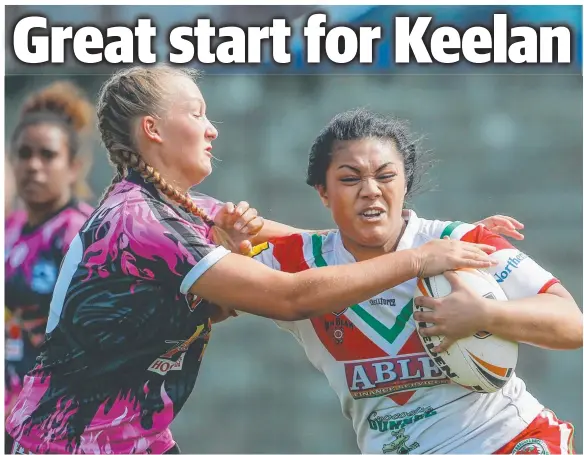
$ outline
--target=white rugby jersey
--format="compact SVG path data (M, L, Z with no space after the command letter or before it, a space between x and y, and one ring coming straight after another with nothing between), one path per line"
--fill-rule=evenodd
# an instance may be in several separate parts
M412 316L415 278L340 312L298 322L275 322L282 328L292 333L304 348L308 358L317 369L324 373L340 400L344 415L352 421L360 450L364 453L492 453L519 434L543 410L543 406L527 391L524 382L513 373L512 378L501 391L490 394L476 393L451 382L427 355L417 334ZM408 223L397 249L415 248L431 240L446 236L475 243L485 243L498 247L494 255L499 261L499 265L489 270L511 300L542 293L558 280L501 237L490 232L482 226L463 223L420 219L411 211L404 211ZM295 273L308 268L351 263L356 260L344 247L338 230L324 234L296 234L256 246L253 258L275 269Z

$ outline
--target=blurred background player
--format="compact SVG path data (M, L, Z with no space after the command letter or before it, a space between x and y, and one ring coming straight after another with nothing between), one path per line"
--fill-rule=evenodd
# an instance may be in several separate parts
M481 394L452 383L432 362L421 343L412 318L415 278L361 303L336 312L302 321L277 321L278 325L294 335L315 367L324 374L340 400L344 415L352 420L360 450L364 453L519 453L573 453L573 426L560 420L527 392L524 382L513 373L512 379L497 393ZM314 141L309 158L307 183L318 191L323 204L330 210L338 229L327 234L303 233L277 239L255 248L255 259L275 269L294 273L304 270L363 261L392 252L416 248L429 241L447 236L468 242L487 243L497 248L498 265L488 269L491 274L501 273L520 252L505 240L482 226L418 218L413 210L404 210L405 199L415 191L422 175L419 151L405 124L366 111L359 110L338 114ZM417 300L416 304L430 307L434 312L416 312L413 317L434 326L419 331L421 336L446 336L436 352L446 351L452 342L484 330L504 338L549 349L577 349L582 347L582 314L569 292L552 275L523 254L519 265L500 283L509 300L501 305L478 295L453 274L448 275L454 290L449 296L436 300L425 297Z
M5 204L4 215L5 213L5 220L14 208L15 196L16 191L14 177L14 173L9 159L8 154L5 154L5 164L4 171L5 179L4 184L5 196L4 200Z
M11 162L6 174L8 189L14 184L21 209L7 215L5 227L5 411L7 416L21 388L24 375L33 367L43 341L50 303L60 264L71 241L92 211L91 207L80 200L91 196L83 175L88 165L84 147L93 117L92 106L78 87L68 81L59 81L32 95L23 106L19 123L13 133L10 146ZM13 201L7 190L7 210Z

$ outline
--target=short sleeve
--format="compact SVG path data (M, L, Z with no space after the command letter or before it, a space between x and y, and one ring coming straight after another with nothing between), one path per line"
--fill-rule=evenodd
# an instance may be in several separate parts
M516 248L504 238L490 231L483 226L462 225L453 232L460 229L459 238L464 241L491 245L498 249L490 255L498 260L498 265L487 269L504 291L510 300L530 297L545 292L554 284L560 282L553 275L538 264L526 254Z
M170 208L162 203L150 201L146 209L142 203L139 207L128 207L125 212L123 235L126 236L120 243L124 250L120 256L122 271L126 274L157 281L186 295L195 282L210 268L229 253L227 249L212 244L205 238L205 226L192 223L182 218Z
M269 242L264 242L254 247L250 255L253 259L275 270L280 270L279 264L274 261L273 250L274 252L274 245Z
M298 247L302 240L302 236L298 234L292 234L294 235L278 238L258 245L254 247L250 255L255 260L269 267L274 270L295 273L301 270L301 268L293 265L296 261L291 259L290 253L294 256L298 251ZM292 334L298 342L302 345L299 325L299 321L282 321L274 319L275 324L281 329L286 331Z

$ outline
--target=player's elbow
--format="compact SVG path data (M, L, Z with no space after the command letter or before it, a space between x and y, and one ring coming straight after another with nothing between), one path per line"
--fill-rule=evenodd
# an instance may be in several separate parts
M311 306L309 301L298 295L290 294L283 302L280 314L277 319L284 321L290 321L290 322L308 319L316 315Z
M579 349L583 347L583 329L584 323L581 312L579 317L575 318L574 323L574 327L570 330L566 332L566 337L564 341L564 349L568 349L571 350L575 349Z
M583 347L584 330L584 317L580 309L574 300L570 298L568 301L569 312L565 315L564 320L565 324L563 330L561 330L564 339L562 344L564 349L579 349Z
M303 281L299 279L298 275L291 274L286 277L286 281L279 311L278 319L284 321L295 321L307 319L318 315L318 303L314 295L306 286L302 286Z

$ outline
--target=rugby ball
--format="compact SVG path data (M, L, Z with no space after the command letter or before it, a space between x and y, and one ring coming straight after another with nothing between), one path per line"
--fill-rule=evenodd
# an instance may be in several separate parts
M518 343L506 340L486 332L479 332L471 336L457 341L446 352L434 353L430 350L442 341L442 336L420 337L426 352L443 373L454 382L464 387L480 393L492 393L502 388L510 379L516 367L518 356ZM476 292L486 298L503 301L508 300L503 290L489 273L476 269L462 269L455 272L467 284ZM451 291L450 283L442 274L432 277L418 279L414 297L428 296L437 298L447 296ZM427 323L415 321L416 328L431 327L432 323ZM420 307L414 304L414 311L432 311L431 309Z

